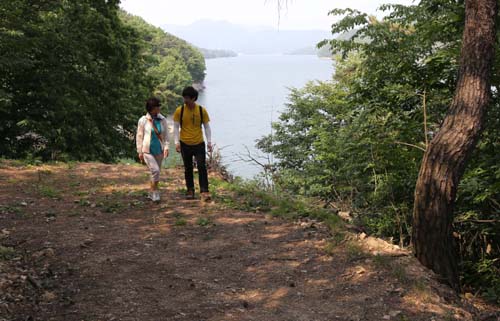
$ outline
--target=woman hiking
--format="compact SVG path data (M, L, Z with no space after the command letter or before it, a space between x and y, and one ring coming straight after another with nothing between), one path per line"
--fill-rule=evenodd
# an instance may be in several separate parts
M161 104L158 98L149 98L146 103L146 109L147 113L139 119L136 137L137 152L140 160L147 165L151 173L151 180L150 191L148 194L148 198L155 202L159 202L161 197L158 186L160 179L160 175L163 159L169 156L168 124L166 117L160 114L160 110Z
M211 131L209 123L210 119L206 109L196 103L198 96L198 91L192 87L186 87L182 93L184 104L176 109L173 117L174 121L174 136L177 152L181 153L185 169L185 177L187 192L187 199L195 199L195 190L193 174L193 157L195 158L198 170L200 190L203 201L207 202L211 200L209 192L209 186L206 159L206 150L212 152ZM207 144L205 144L202 127L204 127L207 140Z

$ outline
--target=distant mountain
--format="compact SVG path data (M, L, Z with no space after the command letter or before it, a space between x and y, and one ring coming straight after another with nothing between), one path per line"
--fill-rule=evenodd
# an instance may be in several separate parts
M213 59L217 58L234 57L238 56L238 53L235 52L230 50L215 49L211 49L199 48L199 49L202 53L204 55L205 59Z
M325 46L319 49L315 46L309 46L311 47L307 47L291 51L286 54L291 55L315 55L321 57L332 57L333 54L332 54L330 46Z
M320 41L331 36L330 31L314 30L279 30L268 27L251 28L222 21L201 20L187 26L171 25L163 25L162 29L179 37L188 41L198 47L203 48L222 48L245 54L281 54L290 52L300 48L315 46Z
M320 57L333 57L332 49L330 45L326 45L318 49L317 46L310 46L294 50L287 53L287 54L292 55L316 55ZM358 30L351 30L351 31L340 34L335 37L338 40L348 40L352 38ZM356 41L365 42L369 40L363 38Z

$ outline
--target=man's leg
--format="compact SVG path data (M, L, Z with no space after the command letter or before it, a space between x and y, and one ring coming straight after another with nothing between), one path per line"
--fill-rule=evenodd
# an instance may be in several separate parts
M200 191L202 193L208 193L209 191L209 186L207 169L206 160L206 147L205 142L201 144L196 146L195 155L196 160L197 164L199 177Z
M192 147L181 142L181 153L184 165L185 171L185 177L186 187L188 191L188 192L193 191L194 193L194 188L193 167L193 157L194 155Z

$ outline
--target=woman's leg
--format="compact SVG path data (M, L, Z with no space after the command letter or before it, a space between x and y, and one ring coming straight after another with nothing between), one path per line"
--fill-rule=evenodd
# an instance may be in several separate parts
M151 183L150 187L152 192L158 190L158 185L160 180L161 164L163 157L162 155L158 155L154 156L148 153L144 153L144 158L145 162L149 169L151 173Z

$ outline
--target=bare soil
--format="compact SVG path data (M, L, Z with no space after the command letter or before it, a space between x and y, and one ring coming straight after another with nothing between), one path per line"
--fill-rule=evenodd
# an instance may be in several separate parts
M0 167L0 300L0 320L122 321L171 320L207 321L212 320L305 321L344 320L498 320L499 312L496 308L458 297L447 287L438 283L432 273L424 269L405 251L395 249L385 242L363 237L340 241L321 223L307 220L293 221L271 217L264 213L239 212L219 204L203 204L199 201L185 201L180 190L183 186L181 169L170 169L163 172L162 203L154 204L145 199L148 177L145 167L126 165L109 165L92 163L33 166L27 167L4 161Z

